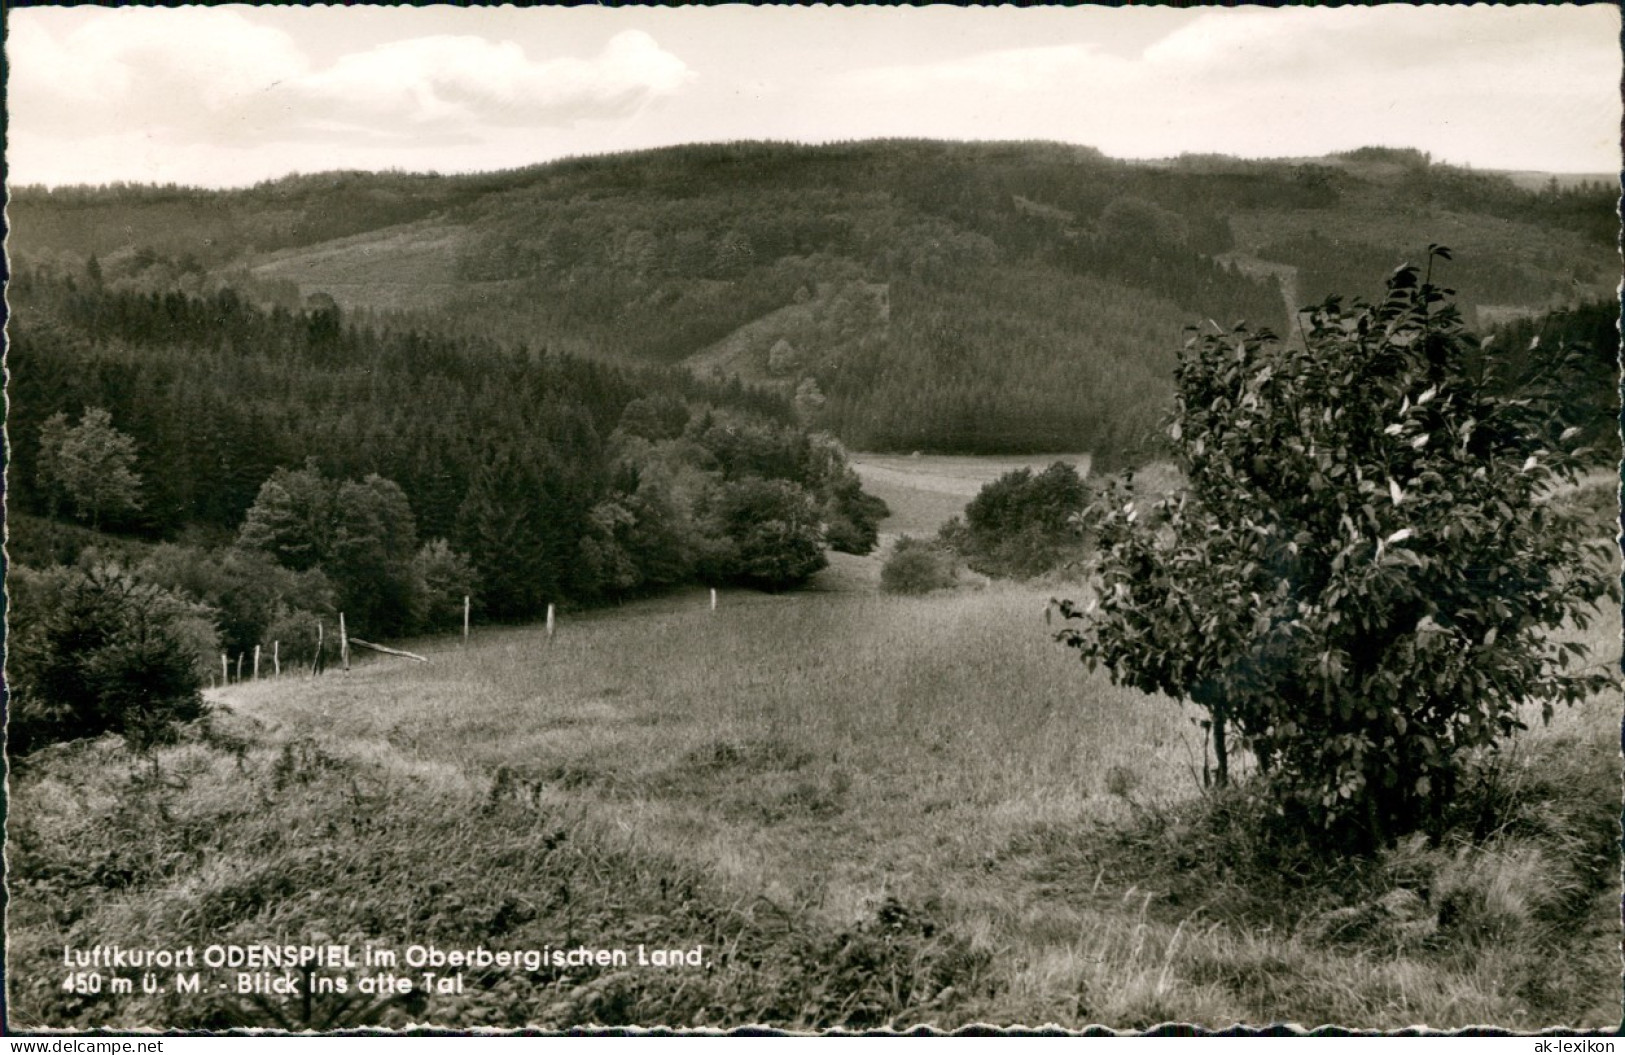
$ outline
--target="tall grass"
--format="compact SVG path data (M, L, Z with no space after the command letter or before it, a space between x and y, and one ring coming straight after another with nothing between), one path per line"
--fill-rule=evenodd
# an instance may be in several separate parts
M1051 641L1038 591L1004 586L917 598L846 592L725 596L716 612L692 594L563 620L551 640L538 627L480 631L465 651L452 640L427 641L433 664L362 661L350 673L259 682L222 691L209 734L161 753L155 772L110 742L65 746L29 763L13 783L11 1008L19 1024L228 1025L271 1013L221 999L74 998L54 989L61 943L287 940L315 932L380 942L501 940L513 944L709 944L716 958L708 971L478 977L474 994L397 1000L373 1016L386 1024L773 1024L797 1027L1005 1023L1146 1027L1162 1021L1338 1023L1365 1027L1603 1025L1618 1022L1615 699L1594 699L1534 731L1476 783L1456 843L1405 846L1357 867L1260 840L1251 800L1207 800L1200 791L1202 741L1187 709L1112 686ZM1618 621L1587 635L1617 659Z

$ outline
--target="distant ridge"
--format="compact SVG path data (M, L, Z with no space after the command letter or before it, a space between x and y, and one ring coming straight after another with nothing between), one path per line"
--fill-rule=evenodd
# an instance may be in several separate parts
M107 282L131 289L201 291L229 284L260 304L290 307L326 297L346 312L618 362L680 364L771 386L794 398L804 419L857 449L1018 454L1058 449L1094 451L1099 465L1147 456L1170 391L1169 378L1182 327L1212 319L1289 329L1289 310L1334 294L1375 296L1387 271L1439 241L1457 253L1448 276L1471 322L1487 324L1615 296L1618 179L1571 174L1495 173L1442 165L1413 148L1369 147L1320 158L1261 160L1193 154L1151 162L1113 160L1093 148L1047 142L955 142L894 139L809 145L762 142L701 144L561 160L497 172L454 175L342 172L294 175L231 191L175 187L13 188L11 250L20 266L83 268L93 255ZM884 291L885 316L864 300Z

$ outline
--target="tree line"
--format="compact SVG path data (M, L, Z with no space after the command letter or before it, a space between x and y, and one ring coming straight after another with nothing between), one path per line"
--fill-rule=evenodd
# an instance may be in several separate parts
M1240 274L1221 259L1237 249L1298 266L1302 302L1357 289L1389 263L1390 232L1366 229L1362 216L1389 214L1389 204L1452 213L1484 244L1464 262L1459 284L1487 304L1559 303L1599 286L1616 225L1611 194L1597 185L1524 190L1505 176L1453 169L1415 152L1371 148L1310 163L1279 163L1194 155L1154 164L1113 161L1090 149L1042 143L967 143L892 140L815 146L729 142L572 160L469 177L347 172L294 176L235 191L135 187L18 189L11 204L17 259L76 270L96 261L113 288L207 295L224 280L261 306L300 307L301 289L262 254L415 223L444 234L451 254L446 285L404 290L391 266L395 240L383 235L371 260L345 258L311 268L362 304L390 305L428 329L455 331L461 344L543 345L618 363L677 364L770 319L775 337L748 351L766 366L775 340L787 340L799 357L771 380L784 397L806 390L801 416L855 447L998 453L1088 448L1100 459L1133 461L1146 431L1127 422L1171 397L1162 371L1141 372L1135 360L1164 357L1173 340L1162 330L1108 323L1125 306L1175 327L1208 318L1285 330L1284 308L1274 280ZM854 281L891 289L890 314L858 320L825 317L826 291ZM1532 246L1499 238L1500 218L1545 224L1551 235ZM939 367L968 359L981 364L945 377ZM1043 296L1009 289L1011 274Z
M23 272L13 286L11 463L9 473L14 557L17 714L62 706L61 687L100 681L38 675L68 651L141 681L123 634L181 640L196 679L223 650L238 652L276 641L292 663L312 658L317 624L345 612L356 632L386 636L436 629L460 619L464 595L484 619L526 620L552 605L592 605L693 582L786 590L823 568L829 547L860 554L872 548L885 505L862 491L837 442L799 427L786 401L733 383L710 383L674 370L632 369L433 335L349 326L335 307L263 311L225 289L206 297L111 291L91 279ZM107 661L60 614L82 609L104 615Z

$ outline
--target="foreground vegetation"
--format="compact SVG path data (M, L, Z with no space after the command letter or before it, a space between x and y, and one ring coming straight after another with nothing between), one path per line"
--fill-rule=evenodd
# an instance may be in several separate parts
M1227 784L1229 741L1245 744L1280 810L1359 852L1426 827L1436 842L1468 759L1524 727L1519 707L1539 703L1543 715L1608 688L1610 673L1570 670L1589 660L1581 646L1551 640L1564 625L1584 630L1604 599L1619 603L1618 546L1596 536L1596 523L1550 496L1578 481L1588 458L1552 367L1492 388L1493 368L1431 272L1453 254L1431 246L1426 271L1408 265L1393 272L1384 301L1343 311L1334 298L1313 313L1300 348L1244 329L1192 338L1181 358L1175 416L1168 432L1188 473L1187 491L1143 510L1125 485L1106 493L1096 506L1098 597L1086 608L1062 601L1063 614L1082 623L1062 636L1090 664L1109 668L1119 683L1193 702L1208 714L1219 786ZM1555 368L1585 369L1593 351L1554 352ZM991 488L966 509L972 518Z
M1410 841L1363 861L1324 856L1304 834L1276 831L1242 786L1215 798L1199 793L1202 741L1188 711L1084 674L1044 626L1042 593L1003 586L918 599L837 590L792 596L726 593L714 614L700 596L670 597L564 622L551 641L538 627L481 631L466 652L446 638L422 642L430 667L381 660L323 678L265 681L211 694L215 715L145 761L112 739L57 746L23 761L12 780L10 1006L14 1025L328 1026L346 1021L564 1027L580 1023L821 1027L991 1022L1146 1027L1165 1021L1415 1026L1602 1027L1618 1023L1616 694L1586 699L1472 771L1440 846ZM707 968L469 973L466 994L400 997L380 1005L211 995L83 996L62 991L62 945L296 941L323 937L356 943L706 947ZM1616 664L1619 624L1611 618L1585 635L1596 654Z

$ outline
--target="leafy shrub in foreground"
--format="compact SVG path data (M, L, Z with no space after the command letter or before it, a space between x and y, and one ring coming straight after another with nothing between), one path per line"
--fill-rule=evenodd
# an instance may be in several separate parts
M938 535L942 542L959 553L973 570L994 576L1028 578L1048 571L1081 554L1082 537L1074 522L1087 506L1089 492L1073 465L1057 461L1037 476L1025 468L1007 473L984 487L966 507L964 519L953 518Z
M1084 623L1058 636L1121 683L1195 702L1209 713L1221 784L1227 780L1227 736L1233 731L1256 757L1278 801L1369 847L1427 824L1437 838L1466 757L1523 727L1519 707L1539 700L1545 716L1608 685L1608 675L1574 671L1586 649L1555 634L1568 621L1584 630L1590 608L1615 585L1581 515L1544 500L1555 485L1574 480L1584 461L1563 426L1560 384L1530 379L1501 391L1445 292L1409 265L1393 273L1384 303L1345 310L1334 298L1314 312L1304 346L1284 345L1267 332L1237 331L1189 340L1181 363L1172 438L1182 453L1191 489L1142 515L1121 485L1098 503L1101 587L1088 612L1063 602L1063 613Z

